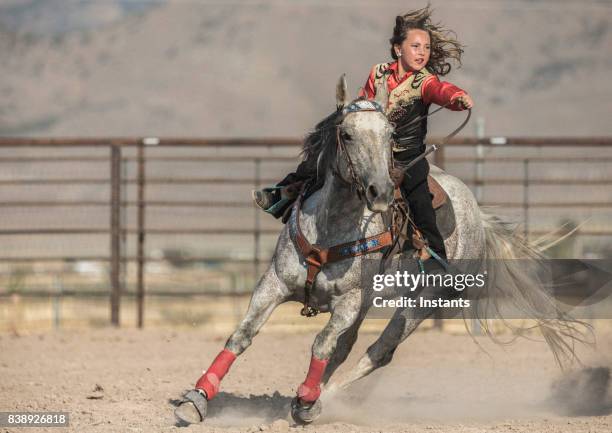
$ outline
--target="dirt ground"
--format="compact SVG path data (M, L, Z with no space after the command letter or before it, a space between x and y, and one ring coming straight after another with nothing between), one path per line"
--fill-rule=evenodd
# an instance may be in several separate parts
M311 432L428 432L612 432L612 407L609 388L605 398L587 403L588 415L569 414L551 392L551 385L559 373L544 343L523 340L504 349L493 345L481 336L477 338L487 354L466 335L453 335L431 330L416 333L399 348L392 363L341 395L323 396L323 416L309 427L294 426L288 414L290 401L307 370L314 332L289 335L263 331L248 351L237 360L222 386L222 392L209 404L209 417L204 423L187 427L175 427L172 406L183 390L191 387L222 346L226 336L211 335L203 328L185 330L135 329L111 329L55 332L38 335L0 335L0 411L66 411L70 413L69 429L53 428L45 431L106 432L260 432L306 431ZM612 330L597 330L598 352L584 351L583 358L588 366L612 366ZM366 333L361 335L352 354L339 373L353 365L377 335ZM26 430L0 428L0 432ZM31 433L45 429L26 429Z

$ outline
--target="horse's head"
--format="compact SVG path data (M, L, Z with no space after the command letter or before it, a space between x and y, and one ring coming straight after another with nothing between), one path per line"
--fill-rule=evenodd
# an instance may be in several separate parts
M342 74L337 85L336 95L338 112L336 123L336 165L334 169L334 174L353 185L370 210L374 212L383 212L387 210L393 198L394 185L390 177L389 170L391 162L391 135L394 130L383 111L386 104L386 89L377 92L381 97L373 101L360 98L349 102L346 79Z

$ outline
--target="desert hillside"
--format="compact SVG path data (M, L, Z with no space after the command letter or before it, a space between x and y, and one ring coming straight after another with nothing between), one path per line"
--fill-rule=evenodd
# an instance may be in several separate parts
M115 0L110 1L0 0L0 135L75 136L139 135L188 136L300 136L333 107L335 80L346 71L353 92L362 85L372 64L388 60L388 43L395 15L410 8L423 6L425 2L317 1L159 1ZM476 104L475 115L485 119L487 135L610 135L612 48L612 4L607 1L437 1L432 2L436 19L448 24L466 45L463 68L454 70L448 78L473 94ZM433 131L443 133L460 121L459 115L449 113L432 120ZM473 126L463 134L473 135Z

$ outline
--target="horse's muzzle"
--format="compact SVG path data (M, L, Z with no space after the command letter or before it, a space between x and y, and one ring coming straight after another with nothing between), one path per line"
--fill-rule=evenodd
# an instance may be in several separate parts
M370 211L379 213L387 211L392 201L394 186L390 180L382 182L373 182L368 185L365 192L366 205Z

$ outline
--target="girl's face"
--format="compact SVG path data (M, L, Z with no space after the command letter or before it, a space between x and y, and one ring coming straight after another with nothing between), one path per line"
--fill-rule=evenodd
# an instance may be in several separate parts
M431 51L430 36L427 31L418 29L412 29L408 31L405 39L401 45L396 44L394 47L397 55L401 54L399 58L405 71L418 71L425 67L430 58Z

